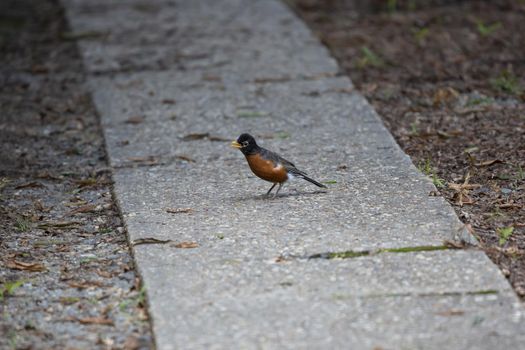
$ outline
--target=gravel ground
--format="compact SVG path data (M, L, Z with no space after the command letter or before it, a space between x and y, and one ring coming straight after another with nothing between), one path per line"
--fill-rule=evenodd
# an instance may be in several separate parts
M0 335L0 349L153 349L153 341L144 303L145 292L135 271L124 228L112 197L112 185L99 121L90 99L83 87L83 68L73 36L67 28L62 10L57 0L7 0L0 3L0 229Z

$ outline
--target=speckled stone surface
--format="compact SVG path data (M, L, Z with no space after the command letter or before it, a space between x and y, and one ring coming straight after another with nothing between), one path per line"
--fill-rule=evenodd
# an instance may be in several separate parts
M173 241L166 244L134 246L135 259L145 284L158 349L204 348L211 349L252 348L455 349L518 348L525 340L523 308L502 275L482 252L448 250L413 253L383 253L345 260L307 259L313 255L334 252L443 245L444 240L471 239L453 211L442 198L428 195L436 189L415 167L397 145L367 101L355 91L349 79L338 74L338 66L325 49L287 7L275 0L157 1L132 0L102 1L63 0L72 28L72 35L78 37L96 106L100 112L115 182L115 192L132 242L145 237ZM241 153L229 147L229 142L243 132L253 133L262 145L280 153L314 178L327 183L328 189L321 190L300 179L285 185L277 199L262 198L270 185L251 174ZM175 247L180 242L195 242L197 248L185 249ZM169 214L168 209L191 208L189 213Z

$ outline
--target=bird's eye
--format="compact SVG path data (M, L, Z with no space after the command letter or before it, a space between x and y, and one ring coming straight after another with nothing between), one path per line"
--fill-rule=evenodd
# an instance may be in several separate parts
M249 143L248 141L243 141L242 144L243 147L247 147Z

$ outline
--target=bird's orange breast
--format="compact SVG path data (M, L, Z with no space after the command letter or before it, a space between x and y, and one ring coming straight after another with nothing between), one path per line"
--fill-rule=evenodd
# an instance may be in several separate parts
M279 164L275 164L273 161L265 159L259 154L254 154L252 155L247 155L246 158L251 169L254 174L264 180L275 183L280 183L285 182L288 178L287 172L283 165Z

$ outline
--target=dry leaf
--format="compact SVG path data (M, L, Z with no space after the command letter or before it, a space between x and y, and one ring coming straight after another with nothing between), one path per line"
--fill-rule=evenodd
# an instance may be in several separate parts
M60 297L59 299L60 303L64 304L65 305L71 305L79 301L81 299L77 297Z
M504 203L497 206L501 209L514 208L521 208L524 206L516 203Z
M321 73L305 76L304 77L305 80L318 80L326 78L334 77L339 73L332 73L324 72L326 73Z
M171 240L164 240L153 238L140 238L132 241L132 246L135 246L145 244L163 244L171 242Z
M37 228L41 229L54 228L69 228L74 227L80 225L80 223L75 221L49 221L38 225Z
M466 248L466 246L465 242L461 241L448 240L444 240L443 243L444 246L451 249L462 249Z
M469 184L470 177L470 173L467 173L464 182L461 184L452 183L448 183L448 187L455 191L454 197L455 197L457 202L461 207L465 204L473 204L474 202L469 195L469 191L476 188L483 187L479 184Z
M280 82L286 82L291 80L292 79L288 76L282 76L284 77L279 77L257 78L252 81L257 84L271 83Z
M70 198L70 202L64 204L65 206L70 207L76 207L81 206L87 204L87 201L80 199L80 200L75 197L71 199Z
M133 335L129 335L126 339L123 345L123 349L126 350L137 350L141 348L141 343L137 337Z
M109 325L113 326L114 324L112 320L107 318L101 317L88 317L86 318L78 319L78 323L79 322L82 324L92 324Z
M146 156L142 157L128 157L128 161L129 160L133 162L141 162L152 161L156 161L156 157L154 156Z
M142 116L135 116L128 118L125 122L125 123L130 124L136 125L142 123L144 121L144 117Z
M455 309L448 309L450 310L441 311L436 313L437 315L444 316L460 316L464 314L465 313L463 310Z
M455 112L461 115L462 115L479 112L483 112L491 109L491 107L489 106L477 106L475 107L461 108L455 109Z
M188 156L183 155L179 155L177 156L176 157L176 158L189 162L194 162L196 161Z
M363 92L364 90L367 94L371 94L373 93L377 90L378 86L378 84L374 83L365 83L367 84L363 84L362 86Z
M96 272L98 275L104 278L112 278L113 276L114 275L106 271L100 270L102 269L97 269Z
M92 186L97 184L97 179L92 177L84 179L74 181L78 186L80 188Z
M317 91L309 91L311 92L303 93L301 94L307 96L312 97L317 97L321 95L321 92Z
M195 242L181 242L174 245L177 248L182 248L186 249L197 248L198 246L199 245Z
M92 204L88 204L90 205L85 205L77 208L69 212L69 213L65 215L68 216L80 213L94 212L96 208L96 205Z
M157 157L153 156L146 156L144 157L128 157L128 159L129 161L143 165L147 165L152 166L150 165L155 165L159 164L159 160Z
M479 167L488 166L492 165L496 163L502 163L504 162L498 159L492 159L494 160L490 160L481 162L475 164L475 166Z
M438 89L434 95L433 100L434 107L435 106L437 106L441 104L455 99L459 97L459 92L458 92L454 89L450 87L449 87L442 89Z
M45 187L44 185L39 182L33 181L34 182L30 182L16 186L15 189L32 188L41 188Z
M59 245L57 249L55 250L58 252L67 252L71 251L71 247L67 245L63 244L64 245Z
M513 258L514 259L520 256L521 256L525 255L525 250L519 248L515 246L511 246L511 247L502 248L502 251L507 255Z
M35 74L45 74L49 72L49 68L44 65L40 64L36 64L31 67L31 72Z
M325 92L343 93L347 94L351 94L355 93L355 89L352 87L348 87L344 88L337 88L329 89Z
M37 174L37 178L53 180L63 180L63 176L59 176L49 173L51 172L46 171L42 171Z
M90 288L93 287L105 287L105 286L102 282L96 281L71 281L73 282L69 282L68 285L73 288L84 289Z
M439 130L435 133L440 137L446 139L451 138L453 135L445 131Z
M194 210L191 208L168 208L167 207L166 212L175 214L182 213L190 213Z
M187 141L194 140L198 140L203 139L209 137L209 133L190 133L192 134L188 134L183 137L182 140Z
M50 212L53 207L45 207L41 200L34 200L33 203L35 210L42 212L46 212L46 213Z
M213 82L217 82L222 80L220 76L208 74L206 74L202 76L202 80L207 81Z
M275 258L275 262L278 263L287 261L287 260L283 255L279 255L279 256Z
M231 140L221 137L217 136L210 136L207 138L211 141L218 142L226 142L231 141Z
M7 267L12 269L28 271L33 272L41 272L47 270L45 266L43 264L39 263L28 263L15 260L10 260L12 261L7 261L6 265Z

